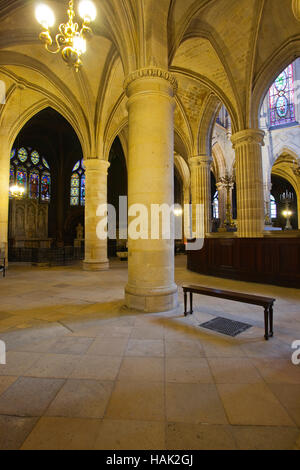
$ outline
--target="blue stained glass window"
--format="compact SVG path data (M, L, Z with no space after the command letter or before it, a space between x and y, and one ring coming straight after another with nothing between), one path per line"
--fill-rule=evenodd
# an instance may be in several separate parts
M273 195L271 195L270 200L271 215L271 219L276 219L277 217L277 205L275 199Z
M295 113L294 90L294 81L293 66L291 63L277 78L271 87L269 91L270 126L273 127L290 123L295 121Z
M18 154L19 160L23 163L27 160L28 154L25 148L21 148L20 150L19 148Z
M77 162L72 171L71 181L70 196L70 206L85 206L85 167L82 159Z
M31 160L34 165L37 165L39 163L40 159L39 155L37 151L35 151L31 153Z

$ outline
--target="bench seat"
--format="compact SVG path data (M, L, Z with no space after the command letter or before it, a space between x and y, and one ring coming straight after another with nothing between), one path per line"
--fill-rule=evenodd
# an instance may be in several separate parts
M273 327L273 307L276 299L257 295L243 293L239 292L235 292L214 288L205 287L205 286L186 284L182 286L184 294L184 298L185 316L189 315L188 314L187 309L187 294L190 293L190 314L193 314L193 294L196 294L214 297L260 306L264 308L265 330L265 339L268 340L269 338L274 336Z

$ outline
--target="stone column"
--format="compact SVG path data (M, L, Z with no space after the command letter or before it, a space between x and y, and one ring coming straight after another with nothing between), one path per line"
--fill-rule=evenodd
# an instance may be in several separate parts
M157 239L151 239L151 226L150 222L151 208L153 204L161 205L165 204L171 207L174 203L174 94L177 88L177 82L168 71L153 67L136 71L126 78L124 86L128 97L129 130L128 151L128 203L129 211L136 204L144 206L143 211L149 214L143 230L143 239L133 239L130 232L130 225L134 218L129 216L128 257L128 283L125 290L127 307L147 312L156 312L174 309L178 305L177 294L177 287L174 281L174 240L163 239L161 228ZM171 222L174 225L174 217L172 213Z
M189 159L189 162L191 174L191 184L192 214L192 225L194 234L198 232L196 228L196 214L195 205L199 204L203 205L204 213L204 235L211 232L211 213L212 209L211 204L211 170L212 158L209 156L197 156Z
M0 247L1 251L5 251L6 261L8 258L8 226L9 204L9 179L10 161L9 150L7 144L7 139L3 136L0 135L0 165L1 169L0 174Z
M248 238L262 237L264 228L264 203L263 184L262 155L261 148L263 144L264 132L260 130L251 129L247 129L234 134L231 139L236 153L236 174L237 196L238 220L238 233L240 237Z
M220 227L222 227L223 226L226 216L227 193L226 189L223 184L219 182L216 185L218 192L219 205L219 209Z
M86 189L85 206L85 259L83 263L83 269L90 271L101 271L109 268L109 262L107 256L107 240L101 240L98 238L96 233L97 225L101 219L96 216L98 205L107 203L107 177L109 165L109 162L95 158L96 159L91 159L85 160Z

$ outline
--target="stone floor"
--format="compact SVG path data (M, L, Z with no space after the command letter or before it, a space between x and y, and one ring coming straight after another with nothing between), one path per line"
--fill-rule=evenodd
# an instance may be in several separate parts
M181 307L174 313L148 315L126 310L123 306L123 291L127 275L127 263L113 262L111 271L100 273L82 272L79 266L62 268L38 268L11 265L6 279L0 279L1 304L0 309L0 339L5 341L7 349L7 365L0 365L0 449L184 449L300 449L300 367L291 364L292 342L300 339L300 290L296 290L210 278L188 272L185 268L185 257L177 257L176 279L179 285L187 281L276 297L275 318L276 337L267 343L263 338L263 312L261 308L199 296L195 300L195 314L186 318L182 315L182 296L180 291ZM251 323L253 327L234 339L199 328L199 324L219 315Z

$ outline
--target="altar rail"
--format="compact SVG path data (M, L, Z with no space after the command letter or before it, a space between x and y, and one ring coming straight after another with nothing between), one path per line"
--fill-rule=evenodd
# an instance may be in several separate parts
M194 272L214 276L246 281L290 287L300 288L300 238L279 238L253 238L249 239L237 238L210 238L206 239L202 250L188 252L188 269Z
M51 266L60 266L69 265L84 258L84 250L81 248L72 247L54 248L17 248L9 248L9 262L25 262L34 264L38 265L45 264Z

